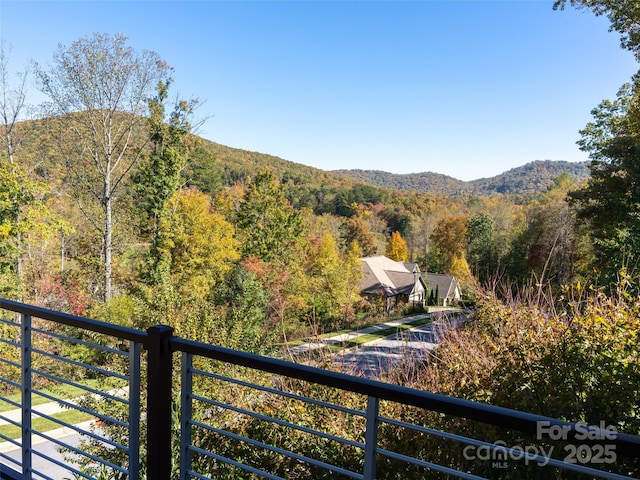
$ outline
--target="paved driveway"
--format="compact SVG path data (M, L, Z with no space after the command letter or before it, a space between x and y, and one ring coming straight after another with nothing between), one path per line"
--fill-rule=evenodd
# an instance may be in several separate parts
M49 478L55 480L65 480L74 478L73 474L70 470L50 461L44 459L37 453L41 453L62 463L66 463L62 454L58 453L58 446L54 443L50 441L46 441L34 446L34 454L32 458L33 466L35 471L43 473L46 477L35 474L34 479ZM71 433L63 437L57 439L71 446L77 446L81 437L78 433ZM1 453L22 463L22 452L20 448L14 448ZM16 464L3 457L0 461L15 470L20 469Z
M448 330L457 326L467 317L463 314L459 313L454 316L447 316L433 322L405 331L399 332L383 339L358 347L342 351L334 356L334 364L338 365L344 372L369 378L378 379L391 369L424 361L428 358L430 352L437 346L439 338Z

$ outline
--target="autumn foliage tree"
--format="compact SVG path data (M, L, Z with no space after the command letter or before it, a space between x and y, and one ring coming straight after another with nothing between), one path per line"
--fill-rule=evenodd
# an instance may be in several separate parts
M311 309L311 317L314 327L322 326L323 328L334 327L340 324L345 324L353 313L352 306L358 297L358 288L360 272L360 262L358 258L348 254L341 254L334 237L329 232L325 232L321 237L313 240L310 245L307 265L305 271L305 275L308 281L307 292Z
M407 262L409 259L407 246L406 242L400 233L401 232L395 231L391 236L388 242L385 254L390 259L400 262Z
M9 293L14 296L18 293L19 277L20 237L25 228L23 213L24 209L36 203L32 190L28 188L29 181L25 171L21 166L13 165L5 160L0 160L0 259L0 271L3 284L0 289L5 295Z
M348 249L354 242L361 251L363 256L372 256L377 254L377 247L374 236L370 231L365 222L360 218L358 216L346 219L341 229L342 239Z
M160 237L158 249L165 258L172 284L181 292L201 298L206 298L216 284L220 283L231 269L240 256L238 243L235 238L233 225L226 221L223 216L213 210L209 196L195 189L178 190L169 201L169 214L162 218L160 225Z
M462 215L451 217L447 217L440 220L431 235L430 240L433 246L439 253L443 265L444 273L452 274L462 281L467 280L471 277L469 266L466 259L467 235L467 217Z

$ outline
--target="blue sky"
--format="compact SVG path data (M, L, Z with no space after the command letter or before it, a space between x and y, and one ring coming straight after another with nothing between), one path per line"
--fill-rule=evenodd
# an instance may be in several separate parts
M618 34L608 32L608 21L585 11L552 11L552 1L266 1L58 1L0 0L0 36L12 46L12 66L17 70L30 58L47 65L60 42L65 45L94 32L123 33L135 49L156 51L175 68L174 92L206 100L198 114L209 117L200 135L221 144L269 154L326 170L345 168L383 170L395 173L434 171L465 180L492 176L537 159L584 161L587 156L577 149L578 132L590 119L590 111L604 98L611 98L638 68L632 54L620 49Z

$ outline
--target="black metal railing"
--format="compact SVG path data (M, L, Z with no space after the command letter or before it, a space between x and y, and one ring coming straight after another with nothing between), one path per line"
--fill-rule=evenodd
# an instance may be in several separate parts
M538 478L551 477L561 470L591 478L634 478L640 458L640 437L612 431L603 426L589 426L478 403L179 338L170 327L161 325L142 331L0 299L0 308L9 318L2 319L4 355L0 359L0 385L21 392L19 400L6 394L0 401L20 412L19 420L0 410L0 421L20 429L20 438L0 433L0 439L19 453L17 458L0 449L0 478L56 479L47 467L37 467L35 460L64 469L77 478L99 478L90 471L113 472L112 478L167 480L173 475L181 478L286 478L293 476L311 478L423 478L438 474L458 478L500 477L501 468L535 478L534 470L546 469ZM104 446L110 458L103 458L55 436L36 424L41 418L84 436L87 441ZM92 416L89 428L45 412L43 404L51 403ZM81 401L39 386L64 385L80 390ZM42 439L68 455L62 458L39 448ZM106 423L122 433L115 439L105 434ZM102 379L97 384L85 381L86 377ZM120 406L115 409L100 408L106 403ZM51 345L59 345L59 351L51 351Z

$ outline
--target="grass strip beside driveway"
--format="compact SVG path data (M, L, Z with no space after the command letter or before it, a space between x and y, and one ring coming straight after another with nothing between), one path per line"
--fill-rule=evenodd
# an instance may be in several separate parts
M333 353L336 353L344 349L351 348L368 343L373 341L380 340L394 334L430 323L432 322L432 318L428 317L424 318L420 318L413 321L382 329L372 333L362 334L354 337L348 341L331 344L327 344L326 348Z
M92 420L94 417L84 412L70 409L51 415L53 417L69 424L74 425L84 421ZM32 419L32 428L37 431L42 432L46 432L61 427L61 425L47 419L40 417L36 417ZM22 434L21 427L10 424L6 425L0 426L0 434L13 439L20 439Z

